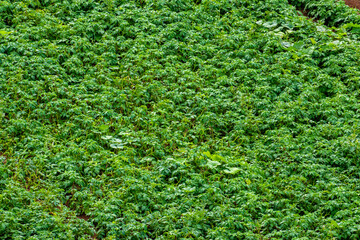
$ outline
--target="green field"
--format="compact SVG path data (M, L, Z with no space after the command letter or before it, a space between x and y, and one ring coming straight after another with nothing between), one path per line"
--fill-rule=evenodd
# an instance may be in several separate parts
M360 239L360 13L337 0L57 0L2 0L0 4L0 239L166 239L255 239ZM311 19L299 12L305 9Z

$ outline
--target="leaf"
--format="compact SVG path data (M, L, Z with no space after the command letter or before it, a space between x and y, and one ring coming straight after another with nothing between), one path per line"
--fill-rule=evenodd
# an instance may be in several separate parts
M109 129L109 126L107 125L101 125L98 127L101 131L105 131Z
M11 33L13 32L9 32L2 30L0 30L0 35L2 36L6 36L10 34Z
M211 153L207 151L208 152L203 152L204 155L211 159L212 159L212 157Z
M294 44L287 42L281 42L281 44L283 47L288 48L292 46Z
M302 48L304 46L304 42L303 41L299 41L299 42L294 43L293 47L298 50Z
M263 24L264 27L269 28L273 28L277 26L278 25L276 21L271 21L273 22L267 22Z
M242 170L240 168L232 167L233 168L229 168L223 171L226 173L229 174L235 174L239 172L240 171Z
M216 154L212 156L212 160L217 161L224 162L225 160L225 158L219 155Z
M117 143L112 143L114 144L110 144L110 147L116 149L122 149L125 147L121 144Z
M122 140L117 138L113 138L112 141L112 143L122 143L123 141Z
M106 136L102 136L101 139L108 140L112 139L113 137L108 135Z
M321 26L316 26L317 31L320 32L326 32L327 30L325 27Z
M211 169L213 169L219 166L220 164L221 166L221 163L217 161L213 161L209 160L206 165L208 167Z
M275 32L274 35L280 38L283 38L285 34L286 33L284 33L280 31L279 32Z

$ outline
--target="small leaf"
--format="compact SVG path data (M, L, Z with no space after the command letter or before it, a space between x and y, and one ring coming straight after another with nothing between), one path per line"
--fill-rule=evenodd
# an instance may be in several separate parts
M327 31L325 27L321 26L316 26L317 31L320 32L326 32Z
M112 143L119 143L119 144L123 142L121 139L115 138L112 140Z
M3 36L9 35L11 32L3 31L5 30L0 30L0 35Z
M212 155L211 159L215 161L217 161L224 162L225 160L225 158L219 155L215 154L216 155Z
M298 41L300 42L296 42L293 46L294 48L298 50L302 48L304 46L304 42L302 41Z
M113 143L115 144L110 144L110 147L116 149L122 149L125 147L121 144Z
M109 136L102 136L101 138L105 140L109 140L113 138L114 137L107 135Z
M203 152L203 154L209 158L213 158L212 157L211 153L207 151L208 152Z
M107 125L100 125L98 128L100 129L98 130L105 131L109 129L109 126Z
M283 47L288 48L292 46L294 44L287 42L281 42L281 44Z
M277 22L273 21L274 22L267 22L263 24L264 27L269 28L273 28L277 26Z

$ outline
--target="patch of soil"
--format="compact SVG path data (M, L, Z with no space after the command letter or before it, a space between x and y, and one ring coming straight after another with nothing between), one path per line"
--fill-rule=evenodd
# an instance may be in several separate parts
M360 10L360 0L345 0L345 3L350 7L355 8Z
M296 9L300 12L302 12L300 13L302 14L298 13L299 16L303 15L301 16L304 16L309 20L316 22L318 22L318 19L310 17L308 14L308 11L304 9Z
M82 215L77 215L77 218L82 219L86 221L88 221L90 218L91 217L84 214L80 214Z

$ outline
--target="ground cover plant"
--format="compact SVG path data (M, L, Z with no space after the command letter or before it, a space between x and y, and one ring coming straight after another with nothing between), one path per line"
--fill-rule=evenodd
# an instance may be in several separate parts
M336 6L329 18L318 15L319 21L315 22L299 14L297 8L305 6L322 14L322 6L311 5L316 1L255 0L136 0L4 0L0 5L0 239L360 239L360 146L359 141L360 127L360 61L359 34L358 11L339 4L348 14L345 19L339 20L343 13Z

